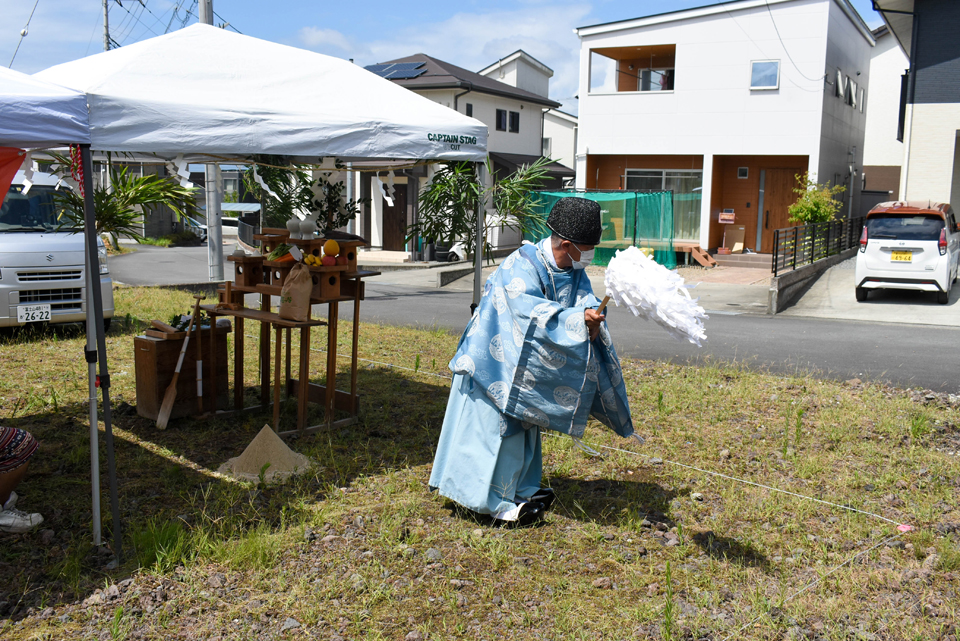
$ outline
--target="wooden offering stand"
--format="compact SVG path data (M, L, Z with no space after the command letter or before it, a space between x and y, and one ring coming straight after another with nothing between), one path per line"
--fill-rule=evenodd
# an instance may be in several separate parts
M234 267L234 280L218 290L219 304L200 306L214 320L219 316L232 317L235 323L234 378L233 410L216 410L218 416L265 408L273 403L273 429L281 436L308 433L324 428L340 427L356 423L358 407L357 380L357 362L359 331L359 306L364 297L364 278L380 274L375 271L360 271L357 266L357 250L368 243L355 237L345 240L336 239L348 264L331 266L308 266L314 280L310 305L327 305L327 319L311 319L301 322L282 318L270 308L270 296L279 296L284 282L295 263L268 261L261 256L228 256ZM260 322L260 405L243 407L244 324L246 320ZM336 389L337 357L337 328L339 303L353 301L351 372L349 392ZM253 238L260 241L262 254L267 254L282 243L296 245L304 253L319 256L326 239L290 239L286 229L265 228ZM310 344L311 327L327 326L326 377L323 385L309 382ZM281 430L279 426L281 393L298 400L296 429ZM307 427L307 409L310 402L324 405L324 422ZM292 377L292 329L300 331L297 364L297 378ZM244 308L244 296L247 292L261 294L261 309ZM216 354L211 352L212 386L216 389ZM335 421L337 409L350 415ZM274 331L274 352L271 360L271 327ZM284 334L286 338L286 349L282 350ZM271 375L273 382L271 399Z

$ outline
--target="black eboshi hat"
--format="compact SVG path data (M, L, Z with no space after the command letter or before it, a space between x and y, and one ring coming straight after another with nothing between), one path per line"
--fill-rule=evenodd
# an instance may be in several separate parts
M602 232L601 217L601 208L596 202L578 197L564 197L557 201L551 210L546 222L547 227L555 234L560 237L578 244L589 245L597 245L600 241Z

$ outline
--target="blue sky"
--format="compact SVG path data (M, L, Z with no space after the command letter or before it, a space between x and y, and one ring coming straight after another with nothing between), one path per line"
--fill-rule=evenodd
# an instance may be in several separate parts
M218 24L225 21L243 34L349 59L364 65L421 52L476 71L521 48L554 69L555 75L551 81L551 97L564 103L566 109L575 113L579 42L572 30L576 27L711 4L710 0L516 0L512 2L497 0L422 0L402 3L385 1L319 2L314 0L213 0ZM36 11L11 67L27 73L103 51L102 0L0 0L4 26L0 30L0 65L9 66L24 27L36 2ZM167 29L197 22L194 0L119 0L110 0L111 37L122 45L162 34ZM870 28L882 23L868 0L851 0ZM202 61L180 60L171 64L202 64Z

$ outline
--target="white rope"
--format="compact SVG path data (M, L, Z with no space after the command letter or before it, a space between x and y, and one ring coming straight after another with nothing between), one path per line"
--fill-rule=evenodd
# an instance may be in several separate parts
M835 503L785 490L713 471L707 470L690 465L665 459L661 459L666 463L700 472L706 474L788 495L865 515L902 527L913 528L906 525L880 515L849 506ZM597 448L624 453L646 458L653 458L647 455L618 448L602 445L597 446Z

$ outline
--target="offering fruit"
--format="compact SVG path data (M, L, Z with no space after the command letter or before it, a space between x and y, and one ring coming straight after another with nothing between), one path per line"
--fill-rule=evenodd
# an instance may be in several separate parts
M322 259L322 265L327 266L336 266L337 262L335 257L330 255L325 255Z
M340 249L339 245L336 240L330 239L325 242L323 246L323 251L325 255L335 256L340 253Z
M348 260L346 256L341 254L336 257L336 264L339 265L346 265L348 264Z

